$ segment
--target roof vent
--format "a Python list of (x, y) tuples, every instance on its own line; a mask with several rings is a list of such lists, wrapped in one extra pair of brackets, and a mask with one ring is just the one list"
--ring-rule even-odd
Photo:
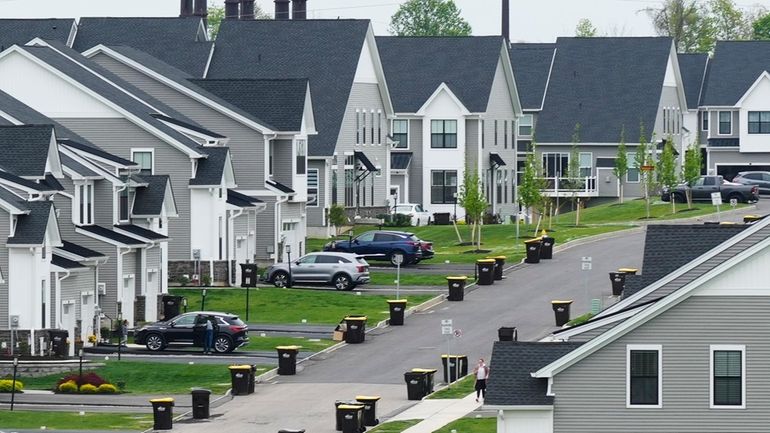
[(289, 20), (290, 18), (289, 6), (290, 0), (274, 0), (275, 6), (275, 20)]
[(229, 20), (234, 20), (239, 18), (239, 8), (240, 0), (225, 0), (225, 14), (224, 19)]
[(180, 17), (188, 17), (193, 15), (193, 0), (181, 0), (180, 11)]

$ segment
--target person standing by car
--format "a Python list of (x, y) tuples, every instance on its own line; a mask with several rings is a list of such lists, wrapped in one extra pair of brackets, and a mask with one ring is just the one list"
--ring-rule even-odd
[(476, 366), (473, 371), (476, 380), (475, 383), (476, 398), (476, 402), (479, 402), (479, 396), (485, 399), (486, 386), (486, 382), (489, 375), (489, 367), (485, 363), (483, 358), (478, 361)]
[(213, 316), (209, 316), (205, 318), (204, 317), (205, 323), (204, 348), (203, 353), (207, 354), (212, 352), (215, 330), (215, 319)]
[(120, 342), (119, 344), (124, 347), (128, 346), (127, 345), (128, 337), (128, 326), (129, 324), (127, 320), (123, 320), (121, 324), (121, 337)]

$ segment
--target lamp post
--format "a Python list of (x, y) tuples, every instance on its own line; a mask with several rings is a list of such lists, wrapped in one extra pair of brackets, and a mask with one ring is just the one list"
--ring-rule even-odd
[(79, 388), (82, 384), (82, 375), (83, 359), (83, 355), (84, 353), (82, 348), (80, 348), (78, 353), (79, 357), (79, 372), (78, 386)]
[(287, 282), (286, 287), (291, 288), (292, 286), (292, 269), (291, 264), (292, 266), (291, 255), (291, 247), (290, 243), (285, 245), (285, 250), (287, 254), (288, 264), (289, 277)]
[(207, 295), (207, 289), (203, 289), (202, 291), (201, 306), (201, 311), (205, 311), (205, 299)]
[(453, 220), (456, 224), (457, 218), (456, 218), (457, 200), (457, 192), (454, 192), (453, 195), (454, 212), (453, 213)]
[(17, 372), (18, 362), (18, 358), (14, 356), (13, 363), (13, 375), (11, 395), (10, 410), (13, 411), (14, 409), (15, 398), (16, 384)]

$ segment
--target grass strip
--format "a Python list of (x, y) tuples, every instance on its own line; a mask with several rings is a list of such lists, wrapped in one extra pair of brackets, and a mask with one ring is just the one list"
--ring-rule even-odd
[(418, 423), (423, 420), (416, 419), (414, 420), (394, 421), (381, 424), (373, 429), (367, 431), (370, 433), (400, 433)]
[(489, 417), (485, 418), (462, 418), (452, 422), (432, 433), (450, 433), (455, 430), (458, 433), (492, 433), (496, 431), (497, 425), (497, 417)]
[(465, 397), (474, 391), (475, 383), (474, 375), (468, 375), (453, 383), (450, 388), (449, 386), (428, 396), (428, 399), (460, 399)]
[(74, 431), (101, 430), (129, 430), (142, 431), (153, 426), (152, 415), (144, 414), (109, 413), (93, 412), (86, 412), (82, 415), (78, 412), (46, 411), (29, 411), (17, 410), (11, 411), (0, 411), (0, 426), (6, 429), (30, 429), (43, 430), (43, 426), (47, 430), (67, 430)]

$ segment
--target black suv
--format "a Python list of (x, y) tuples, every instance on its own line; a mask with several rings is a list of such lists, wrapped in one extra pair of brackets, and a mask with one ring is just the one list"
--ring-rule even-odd
[(218, 326), (215, 330), (213, 347), (216, 352), (221, 353), (232, 352), (235, 348), (248, 344), (248, 326), (235, 315), (229, 313), (215, 312), (188, 312), (175, 317), (167, 321), (163, 321), (145, 325), (135, 333), (135, 344), (144, 344), (151, 351), (160, 351), (173, 344), (203, 347), (205, 338), (206, 318), (214, 317)]

